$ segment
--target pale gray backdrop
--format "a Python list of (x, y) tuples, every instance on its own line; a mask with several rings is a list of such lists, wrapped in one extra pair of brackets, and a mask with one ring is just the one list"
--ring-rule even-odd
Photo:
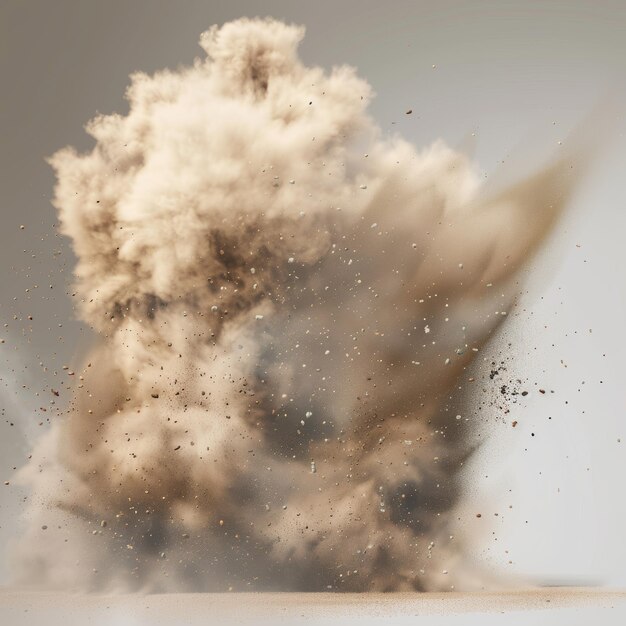
[(496, 355), (503, 350), (517, 359), (508, 372), (555, 394), (531, 394), (505, 418), (496, 410), (482, 416), (481, 436), (488, 441), (470, 468), (467, 507), (507, 513), (484, 521), (486, 530), (474, 556), (488, 566), (554, 583), (626, 585), (625, 494), (622, 481), (626, 473), (626, 331), (625, 263), (626, 144), (622, 112), (626, 93), (626, 2), (398, 1), (165, 1), (3, 0), (0, 5), (0, 339), (0, 480), (0, 574), (5, 581), (4, 551), (17, 535), (24, 494), (17, 487), (1, 485), (26, 458), (32, 442), (54, 416), (50, 391), (61, 371), (89, 343), (89, 333), (73, 315), (70, 283), (73, 257), (66, 240), (54, 233), (55, 214), (50, 201), (54, 179), (44, 158), (68, 143), (85, 150), (91, 144), (81, 128), (97, 112), (126, 111), (123, 95), (130, 72), (188, 64), (199, 54), (198, 35), (209, 26), (242, 16), (268, 15), (307, 25), (307, 34), (301, 50), (305, 62), (325, 66), (346, 63), (356, 66), (378, 93), (371, 110), (384, 132), (398, 132), (420, 146), (440, 137), (457, 146), (475, 146), (475, 155), (488, 181), (504, 159), (505, 172), (512, 153), (529, 170), (567, 139), (568, 131), (602, 99), (613, 100), (614, 137), (534, 271), (526, 294), (499, 344), (489, 348)]

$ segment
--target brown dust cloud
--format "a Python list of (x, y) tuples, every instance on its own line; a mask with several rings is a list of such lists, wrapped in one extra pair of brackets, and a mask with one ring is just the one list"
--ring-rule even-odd
[(474, 580), (463, 559), (470, 546), (452, 533), (463, 468), (473, 449), (466, 383), (472, 361), (507, 316), (519, 291), (520, 273), (558, 219), (580, 174), (580, 159), (570, 153), (508, 189), (489, 195), (469, 158), (440, 142), (418, 149), (398, 136), (385, 136), (367, 112), (373, 89), (350, 66), (327, 70), (303, 65), (296, 52), (305, 29), (276, 21), (242, 19), (206, 31), (199, 42), (205, 54), (190, 67), (131, 76), (127, 114), (98, 115), (87, 126), (94, 149), (81, 155), (69, 146), (49, 158), (58, 178), (54, 198), (63, 234), (70, 238), (76, 255), (75, 282), (81, 317), (99, 338), (75, 375), (76, 385), (65, 415), (39, 440), (20, 478), (32, 490), (25, 532), (12, 557), (16, 578), (20, 584), (51, 588), (120, 591), (331, 590), (354, 591), (470, 589)]

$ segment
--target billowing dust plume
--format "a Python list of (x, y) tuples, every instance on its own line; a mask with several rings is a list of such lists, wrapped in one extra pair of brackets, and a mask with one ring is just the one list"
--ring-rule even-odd
[(16, 554), (18, 578), (30, 584), (87, 589), (206, 590), (246, 589), (355, 590), (440, 589), (472, 585), (457, 563), (464, 547), (451, 534), (452, 511), (459, 495), (458, 473), (471, 451), (466, 418), (458, 404), (472, 359), (509, 309), (516, 291), (516, 274), (547, 233), (571, 191), (570, 163), (561, 162), (495, 197), (485, 198), (468, 158), (438, 142), (420, 152), (398, 137), (384, 138), (366, 111), (372, 89), (347, 66), (329, 72), (303, 66), (296, 53), (305, 29), (275, 21), (242, 19), (205, 32), (200, 42), (207, 56), (189, 68), (131, 77), (128, 115), (100, 115), (87, 125), (96, 147), (85, 155), (66, 147), (50, 159), (59, 179), (54, 203), (78, 258), (76, 276), (82, 316), (101, 338), (80, 371), (68, 415), (39, 443), (23, 475), (33, 491), (28, 530)]

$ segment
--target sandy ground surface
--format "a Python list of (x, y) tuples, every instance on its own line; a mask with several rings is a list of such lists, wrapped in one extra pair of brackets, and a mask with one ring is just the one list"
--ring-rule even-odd
[(569, 626), (610, 625), (623, 626), (626, 622), (626, 591), (573, 588), (545, 588), (510, 592), (399, 594), (239, 594), (101, 595), (76, 595), (18, 591), (9, 589), (0, 591), (0, 625), (9, 626), (44, 624), (48, 626), (82, 624), (126, 626), (162, 626), (213, 624), (296, 625), (300, 624), (349, 625), (389, 624), (395, 626), (413, 624), (453, 625), (530, 624), (561, 624)]

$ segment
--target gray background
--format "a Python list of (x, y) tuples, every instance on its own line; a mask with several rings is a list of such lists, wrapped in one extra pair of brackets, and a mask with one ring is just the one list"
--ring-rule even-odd
[[(50, 387), (58, 388), (63, 365), (72, 363), (89, 342), (89, 330), (74, 318), (70, 284), (73, 257), (66, 240), (55, 233), (55, 214), (50, 202), (54, 180), (44, 158), (68, 143), (85, 150), (91, 144), (82, 127), (97, 112), (126, 111), (123, 95), (130, 72), (188, 64), (202, 52), (196, 43), (202, 30), (240, 16), (269, 15), (308, 26), (301, 53), (305, 63), (325, 66), (347, 63), (356, 66), (378, 93), (370, 111), (386, 133), (399, 133), (420, 146), (440, 137), (457, 146), (471, 146), (488, 182), (534, 168), (567, 141), (568, 132), (608, 93), (614, 104), (613, 137), (532, 274), (506, 332), (488, 349), (496, 356), (503, 350), (516, 358), (508, 373), (526, 380), (533, 393), (504, 417), (497, 409), (483, 415), (479, 428), (486, 442), (469, 469), (467, 507), (483, 513), (475, 557), (487, 567), (534, 577), (544, 583), (626, 585), (625, 496), (626, 445), (624, 377), (626, 352), (624, 274), (625, 199), (623, 110), (626, 93), (626, 2), (442, 2), (368, 1), (317, 2), (185, 1), (3, 1), (0, 5), (0, 190), (0, 337), (6, 342), (0, 345), (0, 486), (25, 461), (33, 441), (55, 416)], [(6, 580), (5, 550), (18, 534), (24, 494), (13, 484), (0, 490), (0, 580)], [(545, 396), (535, 392), (539, 386), (556, 392)]]

